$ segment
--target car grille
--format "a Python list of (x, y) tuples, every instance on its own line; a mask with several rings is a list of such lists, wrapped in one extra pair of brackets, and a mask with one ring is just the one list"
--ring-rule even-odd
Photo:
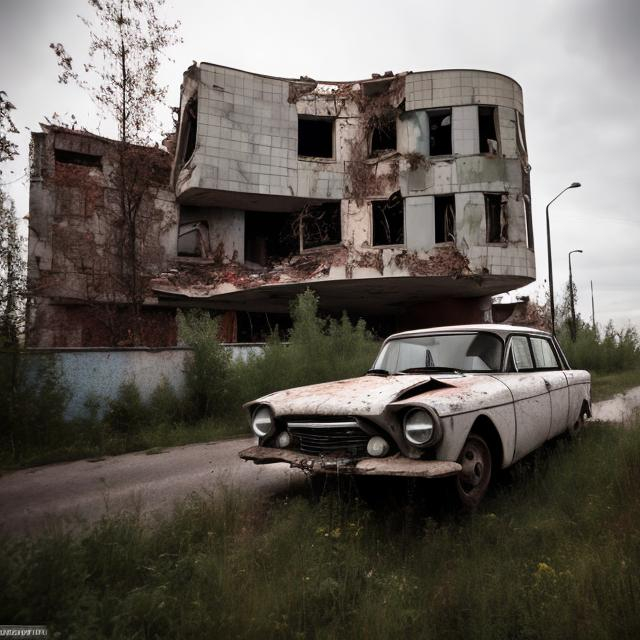
[(345, 419), (346, 420), (316, 421), (291, 420), (287, 423), (288, 429), (301, 452), (317, 455), (327, 453), (343, 453), (354, 457), (365, 456), (367, 444), (370, 437), (354, 420)]

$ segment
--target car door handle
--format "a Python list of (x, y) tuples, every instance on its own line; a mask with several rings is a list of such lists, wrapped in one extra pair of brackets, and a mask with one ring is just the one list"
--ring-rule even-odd
[(551, 390), (552, 385), (551, 384), (547, 379), (544, 379), (545, 387), (546, 385), (547, 390)]

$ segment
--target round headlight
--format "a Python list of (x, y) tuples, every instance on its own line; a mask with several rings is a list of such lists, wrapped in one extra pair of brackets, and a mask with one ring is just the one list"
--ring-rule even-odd
[(270, 410), (265, 405), (256, 409), (253, 413), (251, 423), (252, 429), (257, 436), (261, 438), (267, 437), (273, 433), (275, 426)]
[(434, 431), (434, 423), (433, 418), (429, 412), (419, 409), (415, 409), (408, 412), (404, 419), (404, 431), (406, 439), (412, 444), (418, 446), (422, 446), (428, 443), (432, 438)]

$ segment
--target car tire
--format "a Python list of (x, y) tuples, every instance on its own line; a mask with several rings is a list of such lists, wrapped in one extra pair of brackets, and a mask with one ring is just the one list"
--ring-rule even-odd
[(586, 413), (582, 408), (580, 414), (577, 420), (574, 424), (569, 426), (566, 431), (566, 435), (571, 439), (576, 437), (583, 431), (586, 417)]
[(462, 470), (454, 479), (454, 496), (459, 506), (464, 510), (473, 510), (478, 506), (485, 495), (490, 485), (493, 471), (493, 463), (491, 450), (484, 438), (478, 434), (472, 432), (468, 437), (463, 447), (458, 462), (463, 466)]

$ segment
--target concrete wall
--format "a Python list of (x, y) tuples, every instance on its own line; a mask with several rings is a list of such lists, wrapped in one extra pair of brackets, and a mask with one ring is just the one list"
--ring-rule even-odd
[[(98, 398), (103, 411), (108, 401), (116, 397), (120, 385), (124, 382), (132, 381), (138, 386), (143, 399), (147, 400), (164, 377), (178, 393), (184, 389), (184, 366), (191, 349), (183, 348), (153, 349), (138, 348), (125, 349), (32, 349), (25, 352), (31, 363), (35, 364), (38, 359), (54, 357), (59, 368), (62, 381), (71, 391), (71, 397), (67, 409), (66, 417), (70, 419), (81, 416), (86, 413), (85, 403), (89, 398)], [(235, 360), (246, 360), (250, 354), (259, 354), (264, 351), (261, 343), (226, 345)]]

